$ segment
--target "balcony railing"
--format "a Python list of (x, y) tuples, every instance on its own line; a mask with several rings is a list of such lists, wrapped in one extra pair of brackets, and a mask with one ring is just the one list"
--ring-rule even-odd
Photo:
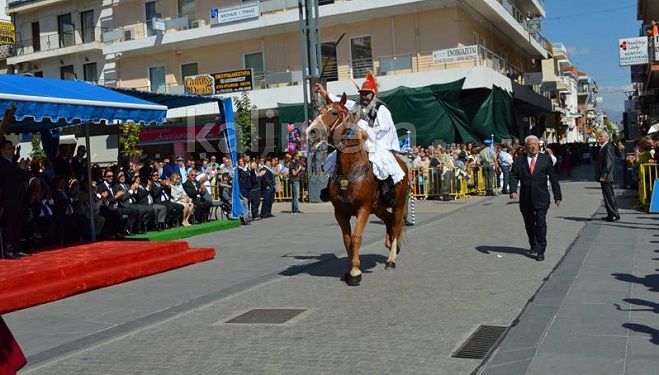
[(180, 31), (199, 28), (207, 25), (206, 20), (202, 19), (197, 20), (185, 16), (177, 18), (165, 20), (165, 30), (155, 30), (152, 21), (140, 21), (133, 25), (111, 29), (104, 32), (103, 39), (104, 43), (116, 43), (149, 37), (174, 31)]
[[(537, 42), (543, 45), (546, 50), (551, 50), (551, 43), (547, 39), (543, 37), (538, 33), (532, 32), (529, 28), (529, 26), (527, 14), (522, 11), (514, 4), (512, 0), (497, 0), (513, 17)], [(540, 3), (544, 6), (543, 2)]]
[(98, 27), (90, 27), (88, 28), (82, 28), (60, 33), (53, 33), (41, 36), (38, 38), (20, 39), (20, 34), (15, 49), (15, 56), (20, 56), (43, 51), (50, 51), (72, 46), (88, 44), (102, 41), (102, 37), (105, 29)]

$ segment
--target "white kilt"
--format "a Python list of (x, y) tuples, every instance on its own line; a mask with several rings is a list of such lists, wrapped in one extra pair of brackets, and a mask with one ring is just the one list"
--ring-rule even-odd
[[(390, 151), (382, 149), (378, 149), (374, 152), (368, 152), (368, 157), (372, 164), (374, 174), (378, 180), (386, 180), (390, 175), (396, 184), (404, 178), (405, 178), (405, 174), (393, 155)], [(333, 174), (336, 167), (337, 152), (334, 151), (328, 155), (324, 164), (324, 170), (326, 173)]]

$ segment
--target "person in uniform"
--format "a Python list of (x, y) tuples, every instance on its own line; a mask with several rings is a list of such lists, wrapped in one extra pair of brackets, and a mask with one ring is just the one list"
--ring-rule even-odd
[[(358, 125), (367, 132), (368, 136), (365, 143), (375, 176), (380, 182), (382, 195), (380, 200), (388, 207), (392, 207), (395, 199), (395, 185), (406, 177), (392, 152), (393, 151), (400, 151), (396, 129), (389, 109), (377, 98), (378, 86), (374, 76), (369, 72), (359, 91), (360, 97), (359, 102), (347, 100), (345, 107), (354, 114), (358, 120)], [(328, 155), (324, 165), (324, 170), (331, 175), (335, 172), (337, 155), (335, 151)], [(335, 102), (341, 100), (327, 91), (321, 84), (315, 84), (315, 91)], [(329, 197), (328, 188), (321, 190), (321, 200), (328, 201)]]

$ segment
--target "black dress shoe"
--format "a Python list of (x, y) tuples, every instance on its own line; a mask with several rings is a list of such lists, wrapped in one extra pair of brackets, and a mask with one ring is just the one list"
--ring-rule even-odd
[(20, 259), (20, 257), (17, 253), (10, 251), (6, 251), (4, 254), (4, 259), (13, 260)]
[(527, 254), (531, 255), (535, 255), (538, 254), (538, 250), (534, 249), (529, 249), (527, 252)]
[(612, 221), (612, 218), (608, 216), (603, 217), (599, 218), (604, 221)]
[(620, 220), (620, 216), (619, 215), (614, 217), (609, 221), (615, 222)]
[(29, 257), (33, 255), (31, 254), (20, 251), (14, 254), (18, 255), (20, 257)]
[(544, 258), (544, 254), (540, 253), (536, 255), (536, 261), (544, 261), (545, 257)]

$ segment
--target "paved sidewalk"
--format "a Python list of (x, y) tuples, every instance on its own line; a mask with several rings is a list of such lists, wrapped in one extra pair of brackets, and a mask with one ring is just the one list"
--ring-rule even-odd
[(622, 219), (612, 224), (599, 219), (606, 213), (602, 207), (584, 230), (568, 254), (520, 315), (517, 322), (481, 373), (490, 375), (539, 374), (657, 374), (659, 370), (659, 272), (658, 265), (659, 217), (629, 209), (631, 193), (620, 199)]
[[(589, 217), (600, 207), (601, 196), (594, 183), (574, 181), (563, 184), (565, 202), (560, 209), (551, 208), (548, 219), (549, 243), (546, 262), (537, 262), (524, 256), (527, 244), (518, 206), (503, 196), (473, 200), (452, 213), (421, 213), (420, 225), (407, 229), (407, 240), (395, 271), (384, 271), (385, 252), (382, 243), (382, 227), (375, 223), (369, 224), (369, 242), (363, 248), (364, 281), (360, 287), (349, 288), (338, 279), (347, 267), (338, 229), (329, 213), (308, 214), (286, 218), (258, 231), (228, 231), (223, 234), (217, 266), (225, 262), (224, 272), (232, 276), (248, 273), (242, 286), (233, 288), (211, 283), (218, 278), (202, 265), (158, 276), (156, 285), (144, 280), (97, 291), (93, 301), (75, 298), (40, 307), (46, 316), (53, 308), (72, 321), (84, 317), (88, 302), (105, 302), (104, 306), (125, 307), (124, 292), (128, 297), (132, 308), (141, 309), (140, 296), (151, 306), (163, 305), (165, 313), (153, 312), (144, 319), (130, 314), (121, 321), (114, 312), (102, 317), (88, 316), (84, 321), (118, 320), (120, 329), (88, 330), (70, 342), (52, 341), (48, 348), (32, 351), (32, 366), (25, 373), (50, 374), (146, 373), (151, 374), (264, 374), (467, 374), (477, 369), (482, 361), (451, 358), (452, 354), (480, 324), (509, 326), (552, 271), (587, 222), (578, 218)], [(308, 310), (297, 319), (282, 325), (233, 325), (225, 322), (252, 308), (297, 308)], [(29, 324), (39, 324), (39, 320), (29, 320), (30, 310), (11, 315), (9, 323), (27, 350), (39, 345), (43, 335)], [(290, 269), (279, 274), (255, 273), (250, 268), (271, 269), (283, 259)], [(191, 301), (183, 296), (195, 284), (207, 293), (186, 305), (179, 301)], [(53, 323), (53, 335), (76, 329), (74, 321), (63, 327)], [(422, 202), (420, 211), (427, 212), (428, 207), (446, 207), (444, 202)], [(313, 267), (299, 267), (300, 262), (317, 261)], [(258, 247), (258, 252), (243, 248), (245, 243)], [(187, 286), (183, 291), (176, 287), (177, 281)]]

